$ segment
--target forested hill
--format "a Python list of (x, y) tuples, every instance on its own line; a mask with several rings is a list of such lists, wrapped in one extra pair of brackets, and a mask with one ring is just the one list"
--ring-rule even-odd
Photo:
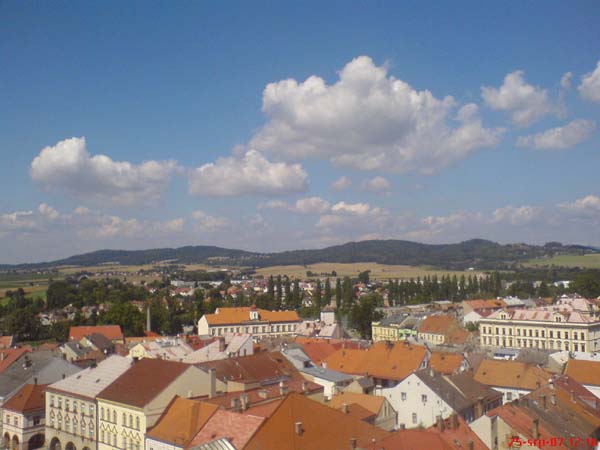
[(10, 266), (0, 266), (0, 270), (46, 268), (65, 265), (88, 266), (110, 263), (129, 265), (149, 264), (165, 261), (182, 264), (201, 263), (219, 265), (229, 265), (262, 267), (276, 265), (301, 265), (322, 262), (350, 263), (355, 262), (375, 262), (385, 264), (426, 265), (448, 269), (464, 269), (470, 267), (481, 269), (496, 269), (509, 268), (516, 263), (532, 258), (557, 254), (581, 254), (598, 251), (596, 249), (583, 246), (549, 243), (543, 246), (523, 244), (509, 244), (503, 245), (487, 240), (475, 239), (455, 244), (432, 245), (400, 240), (374, 240), (355, 242), (314, 250), (298, 250), (273, 253), (258, 253), (212, 246), (189, 246), (174, 249), (170, 248), (128, 251), (124, 250), (101, 250), (50, 262)]

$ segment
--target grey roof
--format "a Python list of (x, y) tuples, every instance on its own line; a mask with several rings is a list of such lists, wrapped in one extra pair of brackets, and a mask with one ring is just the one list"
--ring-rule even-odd
[(190, 450), (236, 450), (236, 448), (231, 444), (229, 440), (225, 438), (221, 438), (213, 441), (202, 444), (201, 445), (192, 447)]
[(352, 376), (338, 372), (333, 370), (320, 367), (310, 367), (306, 368), (301, 368), (300, 371), (301, 373), (305, 373), (314, 377), (323, 379), (328, 381), (335, 382), (339, 382), (350, 381), (354, 378)]
[(53, 352), (49, 351), (36, 351), (29, 353), (30, 364), (26, 364), (23, 357), (18, 363), (10, 365), (0, 376), (0, 398), (6, 398), (27, 383), (32, 383), (36, 377), (38, 384), (51, 384), (65, 377), (79, 372), (81, 368), (61, 358), (55, 356)]
[(111, 340), (102, 334), (98, 333), (93, 333), (90, 335), (86, 336), (86, 338), (91, 344), (97, 348), (102, 351), (106, 350), (110, 350), (114, 346)]
[(471, 374), (465, 373), (449, 376), (442, 375), (429, 369), (423, 369), (415, 372), (415, 375), (432, 390), (456, 412), (460, 412), (476, 404), (479, 399), (492, 399), (502, 396), (499, 392), (474, 380)]
[(96, 367), (90, 367), (65, 379), (62, 379), (50, 385), (49, 388), (93, 398), (131, 367), (131, 359), (117, 355), (113, 355), (99, 363)]
[(366, 376), (368, 377), (362, 377), (355, 380), (363, 389), (374, 387), (374, 380), (370, 377)]
[(411, 315), (403, 314), (395, 314), (385, 318), (380, 321), (380, 325), (385, 326), (396, 325), (401, 328), (412, 329), (416, 329), (420, 323), (422, 319)]
[(69, 348), (78, 358), (82, 358), (85, 354), (91, 351), (92, 349), (91, 347), (85, 346), (76, 341), (69, 341), (64, 344), (64, 346)]

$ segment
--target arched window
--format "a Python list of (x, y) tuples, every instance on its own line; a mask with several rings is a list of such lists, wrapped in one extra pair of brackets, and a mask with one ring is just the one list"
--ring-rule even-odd
[(140, 427), (140, 419), (138, 415), (136, 418), (136, 429), (138, 429), (139, 431)]

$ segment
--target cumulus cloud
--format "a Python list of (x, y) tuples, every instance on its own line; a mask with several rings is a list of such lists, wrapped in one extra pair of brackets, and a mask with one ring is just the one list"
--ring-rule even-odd
[(270, 200), (268, 201), (259, 203), (258, 205), (258, 209), (260, 210), (264, 209), (283, 210), (287, 210), (291, 208), (290, 204), (287, 202), (280, 200)]
[(543, 208), (535, 206), (525, 206), (517, 207), (509, 205), (505, 207), (496, 209), (493, 213), (492, 222), (496, 223), (501, 222), (506, 222), (515, 225), (521, 225), (528, 224), (539, 218)]
[(600, 197), (593, 195), (588, 195), (584, 197), (576, 200), (572, 202), (566, 202), (559, 205), (563, 210), (572, 212), (577, 213), (581, 213), (585, 215), (595, 215), (600, 213)]
[(329, 210), (330, 206), (329, 202), (319, 197), (311, 197), (307, 198), (296, 200), (294, 210), (300, 213), (307, 214), (320, 214), (325, 212)]
[(560, 84), (561, 88), (567, 90), (571, 88), (571, 83), (573, 75), (573, 73), (571, 72), (567, 72), (561, 77)]
[(370, 205), (366, 203), (353, 203), (340, 202), (335, 204), (331, 207), (331, 211), (335, 213), (345, 214), (356, 215), (360, 216), (368, 214), (370, 210)]
[(485, 102), (491, 109), (509, 112), (513, 123), (519, 126), (527, 126), (535, 122), (546, 115), (557, 112), (557, 109), (550, 100), (546, 90), (527, 83), (524, 78), (524, 71), (518, 70), (506, 75), (502, 84), (499, 88), (491, 87), (482, 87), (482, 96)]
[(221, 197), (254, 194), (272, 194), (276, 195), (306, 191), (308, 184), (308, 175), (300, 164), (291, 164), (280, 162), (272, 162), (268, 160), (260, 153), (254, 150), (249, 150), (242, 158), (232, 157), (219, 158), (215, 163), (206, 164), (192, 171), (189, 175), (189, 190), (192, 194), (204, 196), (216, 196)]
[(225, 217), (210, 215), (201, 210), (197, 210), (192, 213), (192, 216), (194, 220), (194, 227), (196, 231), (205, 232), (214, 232), (225, 228), (229, 226), (229, 220)]
[(57, 210), (50, 206), (45, 203), (43, 203), (38, 206), (38, 210), (41, 215), (46, 217), (50, 219), (50, 220), (54, 220), (59, 219), (60, 215)]
[(164, 222), (160, 222), (155, 225), (155, 229), (160, 232), (166, 234), (179, 233), (183, 231), (185, 226), (186, 222), (184, 218), (178, 218), (170, 220)]
[(366, 191), (373, 192), (377, 192), (388, 191), (391, 187), (391, 183), (385, 178), (381, 176), (378, 176), (371, 179), (366, 180), (365, 179), (361, 185), (361, 188)]
[(303, 82), (290, 79), (268, 84), (263, 93), (263, 110), (270, 120), (251, 140), (251, 147), (292, 160), (310, 157), (327, 159), (336, 164), (362, 170), (381, 170), (393, 172), (408, 172), (413, 171), (430, 174), (462, 159), (478, 149), (494, 146), (499, 143), (503, 130), (483, 128), (475, 104), (465, 105), (456, 113), (459, 104), (450, 96), (438, 100), (430, 91), (417, 91), (405, 82), (388, 75), (386, 67), (376, 66), (368, 56), (360, 56), (348, 63), (339, 73), (339, 81), (329, 86), (321, 77), (311, 76)]
[(534, 135), (522, 136), (518, 138), (517, 145), (521, 147), (529, 147), (541, 150), (568, 149), (577, 145), (589, 139), (594, 131), (596, 126), (593, 120), (576, 119), (564, 126), (560, 127), (552, 128)]
[(593, 71), (582, 76), (580, 84), (578, 88), (581, 97), (587, 100), (596, 102), (600, 102), (600, 62), (599, 60), (594, 71)]
[(85, 137), (65, 139), (52, 146), (47, 146), (33, 159), (30, 169), (31, 179), (48, 188), (64, 190), (78, 197), (89, 197), (121, 205), (132, 205), (140, 202), (145, 203), (157, 200), (167, 187), (177, 166), (174, 161), (147, 161), (137, 165), (127, 162), (117, 162), (104, 155), (91, 155), (87, 150)]
[(341, 191), (347, 189), (351, 186), (351, 181), (347, 176), (343, 176), (338, 179), (332, 183), (332, 186), (334, 190)]

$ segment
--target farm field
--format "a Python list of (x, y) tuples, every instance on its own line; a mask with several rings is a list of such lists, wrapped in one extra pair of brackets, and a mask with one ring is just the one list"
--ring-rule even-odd
[(528, 267), (558, 266), (567, 267), (596, 268), (600, 268), (600, 253), (596, 254), (576, 255), (558, 255), (551, 258), (539, 258), (527, 261), (524, 265)]
[(338, 277), (349, 276), (357, 276), (361, 271), (370, 270), (370, 279), (407, 279), (428, 276), (456, 275), (459, 277), (464, 274), (466, 276), (470, 275), (481, 274), (481, 272), (440, 270), (425, 266), (387, 265), (376, 263), (364, 262), (366, 263), (319, 263), (303, 266), (299, 265), (281, 266), (275, 266), (258, 269), (255, 272), (264, 276), (269, 276), (286, 275), (290, 277), (298, 277), (302, 278), (306, 277), (306, 272), (310, 271), (317, 274), (336, 272)]

